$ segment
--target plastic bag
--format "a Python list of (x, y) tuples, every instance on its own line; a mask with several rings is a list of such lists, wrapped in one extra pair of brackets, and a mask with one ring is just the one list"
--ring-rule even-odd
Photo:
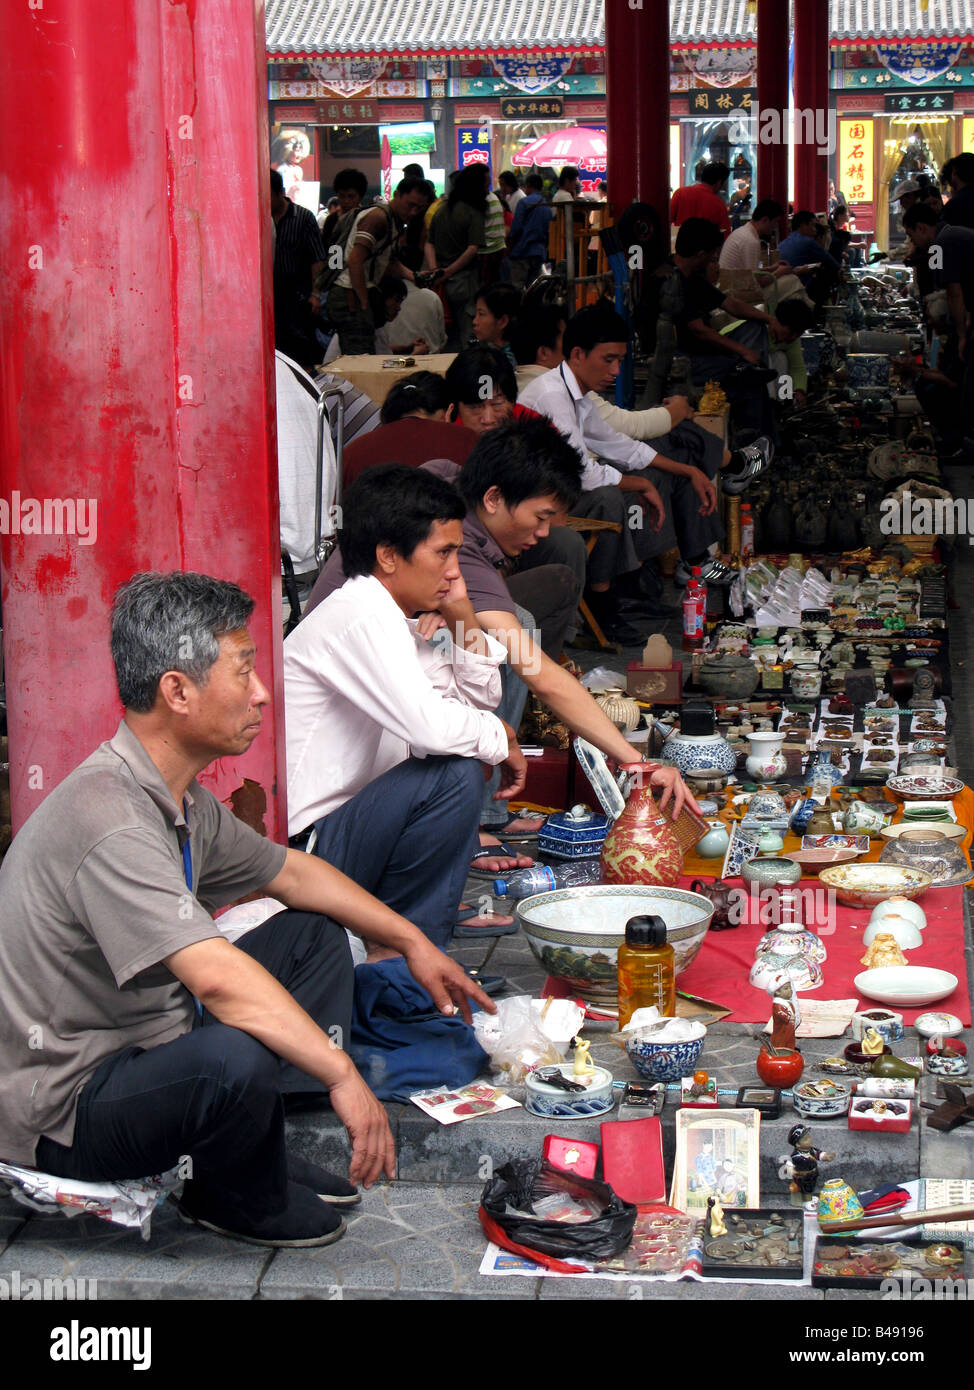
[(626, 676), (622, 673), (614, 671), (609, 668), (599, 666), (583, 675), (580, 682), (588, 691), (601, 694), (610, 689), (626, 689)]
[[(542, 1255), (588, 1261), (614, 1258), (630, 1245), (638, 1208), (618, 1197), (607, 1184), (564, 1173), (543, 1160), (513, 1160), (497, 1171), (483, 1189), (479, 1215), (487, 1237), (506, 1248)], [(535, 1206), (542, 1203), (542, 1213), (551, 1207), (547, 1200), (555, 1195), (563, 1200), (558, 1205), (568, 1216), (568, 1220), (540, 1220)], [(599, 1213), (586, 1220), (577, 1219), (581, 1207)]]
[(494, 1074), (501, 1073), (508, 1084), (520, 1084), (528, 1073), (537, 1067), (560, 1063), (563, 1055), (555, 1043), (544, 1034), (538, 1014), (532, 1009), (530, 996), (518, 996), (499, 1001), (497, 1014), (492, 1016), (482, 1012), (474, 1015), (474, 1028), (477, 1041), (490, 1058)]

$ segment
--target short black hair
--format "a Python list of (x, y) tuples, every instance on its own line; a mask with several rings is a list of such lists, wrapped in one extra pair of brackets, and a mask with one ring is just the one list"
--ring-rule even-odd
[(509, 343), (519, 365), (535, 365), (540, 347), (555, 348), (562, 325), (567, 324), (568, 314), (563, 304), (545, 303), (533, 307), (530, 313), (522, 315), (510, 326)]
[(763, 199), (753, 208), (751, 220), (756, 222), (765, 218), (778, 219), (783, 216), (784, 209), (780, 202), (773, 199)]
[(966, 151), (953, 157), (950, 163), (952, 173), (958, 177), (965, 184), (974, 183), (974, 152)]
[(677, 255), (688, 259), (702, 252), (710, 252), (718, 250), (723, 244), (723, 235), (719, 227), (708, 219), (691, 217), (685, 220), (678, 229), (674, 248)]
[(335, 193), (347, 190), (353, 190), (359, 193), (360, 198), (364, 198), (368, 188), (368, 181), (366, 175), (357, 168), (350, 167), (341, 170), (335, 175), (332, 186)]
[(401, 179), (394, 189), (394, 196), (405, 196), (417, 192), (421, 192), (430, 200), (432, 185), (428, 180), (422, 177), (410, 176)]
[(533, 191), (543, 191), (544, 187), (544, 181), (541, 175), (536, 173), (531, 173), (526, 176), (525, 183), (525, 187)]
[(441, 410), (446, 410), (450, 403), (450, 394), (443, 376), (423, 369), (399, 379), (390, 389), (380, 410), (380, 420), (382, 424), (392, 423), (418, 409), (432, 415)]
[(499, 184), (505, 184), (513, 188), (518, 187), (518, 180), (516, 175), (513, 171), (505, 170), (500, 173), (498, 179)]
[(284, 185), (283, 178), (279, 171), (272, 168), (270, 171), (270, 188), (272, 193), (283, 194), (284, 190)]
[(510, 284), (499, 282), (478, 290), (474, 300), (482, 300), (490, 313), (498, 319), (506, 316), (509, 320), (509, 327), (516, 319), (521, 307), (522, 297), (520, 291)]
[(394, 297), (401, 303), (407, 296), (406, 282), (401, 277), (388, 273), (382, 276), (377, 287), (380, 295), (383, 300)]
[(937, 227), (941, 220), (933, 209), (922, 201), (917, 201), (903, 214), (902, 223), (906, 230), (911, 230), (921, 224)]
[(774, 315), (781, 324), (788, 329), (797, 337), (810, 330), (814, 322), (814, 312), (801, 298), (792, 298), (779, 304), (774, 311)]
[(579, 177), (579, 172), (578, 167), (567, 165), (563, 167), (559, 176), (559, 187), (563, 187), (567, 182), (575, 180)]
[(346, 578), (372, 574), (376, 566), (376, 547), (389, 544), (406, 559), (410, 558), (417, 546), (427, 539), (435, 523), (462, 520), (466, 510), (464, 502), (453, 486), (428, 471), (390, 462), (367, 469), (352, 484), (344, 495), (339, 545)]
[(802, 226), (810, 222), (817, 222), (816, 214), (812, 211), (807, 209), (797, 211), (792, 217), (790, 225), (792, 232), (796, 231)]
[(514, 371), (506, 354), (501, 350), (488, 345), (479, 345), (459, 352), (445, 373), (445, 381), (453, 404), (475, 405), (491, 398), (498, 388), (512, 404), (517, 399), (517, 386)]
[(580, 496), (583, 461), (576, 449), (545, 418), (513, 421), (482, 434), (461, 469), (455, 484), (471, 510), (481, 504), (485, 493), (496, 486), (509, 507), (513, 507), (530, 498), (552, 495), (566, 508), (574, 506)]
[(417, 177), (425, 179), (426, 175), (422, 165), (417, 162), (411, 162), (403, 167), (402, 171), (403, 177)]
[(566, 361), (574, 348), (579, 347), (587, 354), (600, 344), (611, 342), (628, 342), (629, 330), (625, 320), (608, 302), (603, 300), (582, 309), (568, 320), (563, 339), (563, 351)]
[(729, 178), (730, 168), (724, 162), (714, 161), (705, 166), (700, 175), (700, 181), (714, 188), (718, 187)]

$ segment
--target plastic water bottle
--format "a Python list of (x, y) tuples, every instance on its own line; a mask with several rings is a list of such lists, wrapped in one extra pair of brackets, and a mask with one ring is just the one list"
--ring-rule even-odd
[(494, 895), (499, 898), (506, 897), (520, 899), (559, 888), (601, 883), (601, 872), (599, 860), (590, 858), (582, 861), (552, 867), (539, 865), (517, 871), (506, 878), (494, 879)]
[(683, 650), (689, 650), (701, 646), (704, 639), (704, 617), (706, 609), (706, 587), (703, 581), (700, 567), (695, 566), (692, 571), (690, 580), (687, 585), (682, 605), (683, 613)]

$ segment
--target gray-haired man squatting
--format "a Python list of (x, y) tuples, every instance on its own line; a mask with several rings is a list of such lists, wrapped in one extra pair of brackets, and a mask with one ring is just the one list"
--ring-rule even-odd
[[(255, 604), (240, 588), (199, 574), (139, 574), (115, 596), (111, 645), (125, 714), (117, 732), (54, 790), (20, 830), (0, 869), (0, 1158), (64, 1177), (101, 1182), (140, 1177), (192, 1163), (179, 1207), (184, 1216), (220, 1233), (265, 1246), (317, 1246), (339, 1239), (345, 1228), (337, 1207), (359, 1200), (352, 1184), (286, 1152), (283, 1095), (324, 1090), (352, 1140), (351, 1179), (370, 1185), (384, 1172), (393, 1177), (394, 1147), (385, 1112), (339, 1044), (350, 1033), (353, 971), (345, 927), (402, 954), (414, 976), (444, 1013), (469, 1015), (469, 999), (494, 1012), (488, 998), (414, 926), (324, 860), (274, 844), (239, 821), (194, 779), (216, 758), (243, 754), (258, 734), (269, 694), (257, 675), (255, 646), (246, 626)], [(288, 906), (233, 945), (219, 932), (210, 912), (260, 889)]]

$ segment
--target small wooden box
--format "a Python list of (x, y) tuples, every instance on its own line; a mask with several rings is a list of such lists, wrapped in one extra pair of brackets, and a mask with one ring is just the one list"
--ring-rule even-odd
[(627, 694), (644, 702), (669, 706), (683, 702), (683, 662), (675, 662), (668, 668), (655, 669), (644, 667), (636, 662), (630, 662), (627, 668)]

